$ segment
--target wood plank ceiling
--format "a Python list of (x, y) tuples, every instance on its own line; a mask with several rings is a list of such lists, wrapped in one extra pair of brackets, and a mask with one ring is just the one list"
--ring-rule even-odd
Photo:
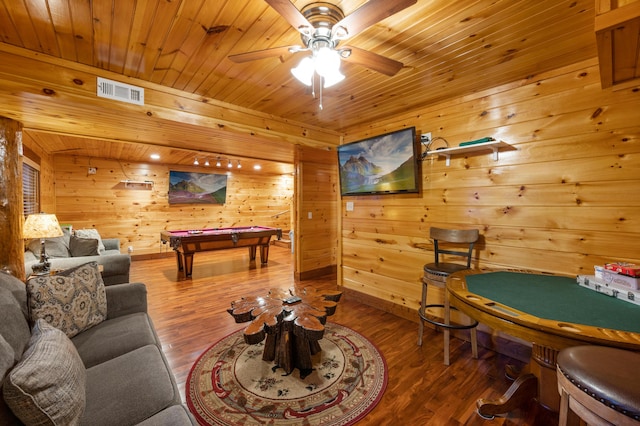
[[(143, 81), (251, 110), (339, 135), (391, 116), (456, 97), (534, 76), (538, 73), (595, 57), (597, 53), (594, 31), (594, 0), (424, 0), (370, 27), (348, 40), (349, 44), (401, 62), (405, 65), (396, 76), (390, 77), (349, 62), (343, 62), (341, 68), (346, 77), (343, 82), (324, 91), (322, 111), (308, 88), (293, 78), (289, 71), (306, 55), (299, 53), (238, 64), (229, 60), (228, 55), (282, 46), (301, 44), (300, 34), (263, 0), (0, 0), (0, 42), (79, 65), (93, 67), (99, 76), (101, 70), (136, 79), (127, 82)], [(39, 104), (35, 101), (18, 106), (0, 86), (0, 102), (5, 97), (6, 115), (21, 119), (29, 131), (62, 134), (53, 141), (57, 151), (91, 145), (72, 141), (73, 129), (40, 124), (36, 118)], [(164, 130), (169, 134), (165, 148), (208, 149), (206, 142), (182, 143), (184, 132), (193, 130), (176, 126)], [(116, 124), (134, 128), (138, 136), (129, 140), (118, 138), (119, 142), (141, 142), (153, 145), (157, 134), (144, 135), (138, 122)], [(269, 156), (253, 152), (250, 143), (241, 148), (219, 145), (214, 148), (225, 154), (256, 156)], [(367, 0), (332, 0), (348, 16)], [(102, 154), (115, 157), (124, 155), (121, 148), (108, 148)], [(279, 161), (293, 156), (292, 149), (271, 158)], [(300, 9), (312, 2), (308, 0), (293, 0), (293, 4)], [(148, 153), (134, 154), (135, 149), (126, 149), (130, 161)], [(55, 104), (49, 103), (44, 107), (55, 110)], [(69, 113), (60, 107), (59, 116)]]

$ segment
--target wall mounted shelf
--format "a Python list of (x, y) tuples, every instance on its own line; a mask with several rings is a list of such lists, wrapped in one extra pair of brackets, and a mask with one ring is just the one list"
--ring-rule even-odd
[(123, 180), (121, 181), (127, 189), (149, 189), (149, 190), (153, 189), (154, 182), (152, 181), (147, 180), (143, 181), (134, 180), (130, 180), (126, 179), (128, 180)]
[(427, 156), (437, 155), (446, 158), (446, 166), (450, 166), (450, 156), (474, 152), (489, 151), (493, 151), (493, 159), (497, 161), (498, 159), (498, 153), (501, 148), (512, 148), (512, 146), (502, 141), (489, 141), (470, 145), (439, 149), (425, 152)]

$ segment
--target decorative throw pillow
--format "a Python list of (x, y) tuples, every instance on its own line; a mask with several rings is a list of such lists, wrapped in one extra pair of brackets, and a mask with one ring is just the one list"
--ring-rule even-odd
[(30, 313), (30, 319), (33, 323), (39, 318), (45, 319), (48, 323), (61, 330), (70, 338), (77, 334), (98, 324), (106, 319), (107, 313), (106, 293), (97, 262), (93, 261), (54, 275), (37, 276), (27, 281), (27, 289)]
[(66, 335), (43, 320), (38, 320), (35, 324), (29, 344), (21, 359), (6, 377), (3, 386), (3, 394), (5, 402), (16, 416), (26, 425), (69, 425), (78, 424), (86, 406), (86, 369), (74, 345)]
[(99, 243), (99, 251), (101, 255), (106, 249), (103, 243), (100, 235), (96, 229), (80, 229), (75, 231), (75, 236), (79, 238), (97, 239)]
[(69, 250), (72, 257), (85, 256), (93, 256), (100, 255), (98, 245), (99, 247), (99, 242), (97, 239), (79, 238), (75, 236), (70, 236)]

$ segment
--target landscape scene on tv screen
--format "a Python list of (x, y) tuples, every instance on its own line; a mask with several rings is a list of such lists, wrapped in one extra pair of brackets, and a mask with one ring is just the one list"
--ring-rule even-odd
[(385, 193), (418, 192), (418, 170), (416, 158), (415, 127), (406, 129), (339, 146), (338, 151), (341, 192), (342, 195), (378, 194)]
[(226, 200), (227, 179), (227, 175), (223, 174), (214, 174), (174, 171), (170, 171), (170, 178), (168, 196), (169, 204), (224, 204)]

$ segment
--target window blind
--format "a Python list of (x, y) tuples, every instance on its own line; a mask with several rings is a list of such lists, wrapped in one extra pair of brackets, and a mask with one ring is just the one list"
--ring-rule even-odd
[(29, 164), (23, 163), (23, 213), (25, 216), (40, 212), (40, 193), (39, 170)]

